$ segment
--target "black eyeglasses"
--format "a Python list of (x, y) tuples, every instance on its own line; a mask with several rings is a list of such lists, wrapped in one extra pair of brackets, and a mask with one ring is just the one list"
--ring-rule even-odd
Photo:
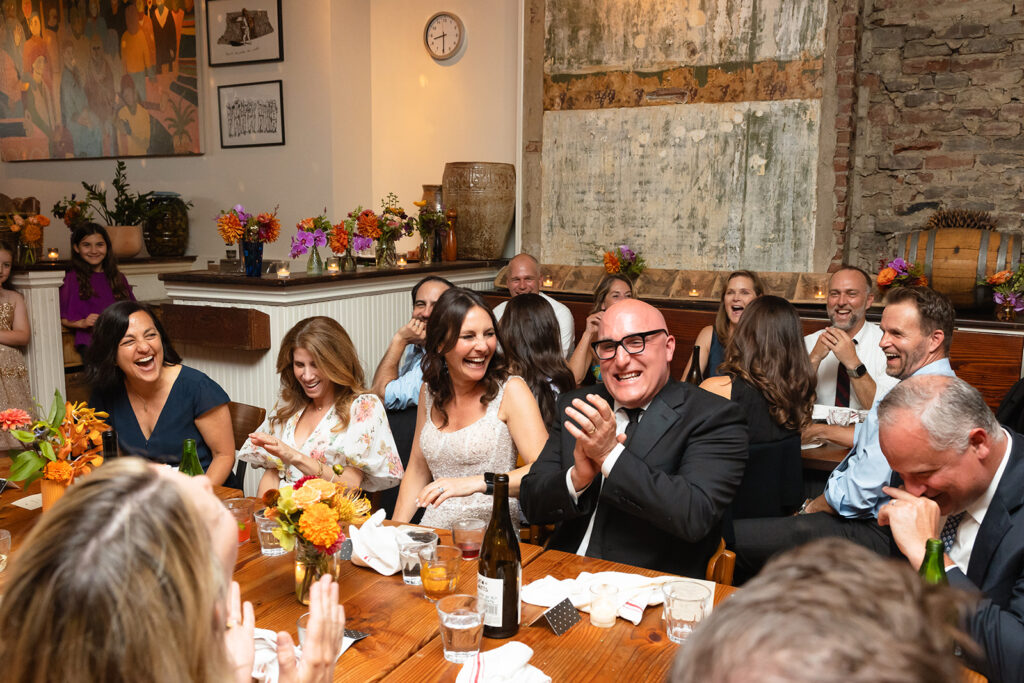
[(625, 336), (620, 341), (606, 340), (600, 340), (592, 343), (591, 347), (596, 357), (600, 360), (609, 360), (615, 357), (618, 347), (621, 346), (629, 355), (636, 355), (642, 353), (645, 349), (647, 338), (661, 333), (668, 334), (665, 328)]

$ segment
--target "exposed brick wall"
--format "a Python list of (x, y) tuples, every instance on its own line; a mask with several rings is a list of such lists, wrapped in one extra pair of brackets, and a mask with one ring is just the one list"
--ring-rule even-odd
[(840, 0), (838, 7), (839, 26), (836, 47), (836, 96), (837, 104), (835, 121), (836, 141), (833, 170), (835, 207), (833, 231), (836, 248), (829, 270), (834, 272), (846, 259), (847, 242), (846, 237), (849, 225), (848, 179), (852, 165), (852, 145), (857, 121), (854, 115), (856, 102), (855, 77), (860, 21), (860, 0)]
[[(918, 229), (936, 208), (961, 208), (992, 211), (1000, 229), (1021, 229), (1024, 206), (1024, 136), (1020, 136), (1024, 112), (1024, 3), (1006, 0), (865, 0), (861, 18), (861, 38), (856, 77), (858, 96), (854, 143), (854, 171), (850, 176), (850, 205), (849, 258), (861, 265), (874, 269), (879, 258), (892, 251), (886, 239), (892, 232)], [(837, 150), (836, 170), (839, 174), (842, 160)]]

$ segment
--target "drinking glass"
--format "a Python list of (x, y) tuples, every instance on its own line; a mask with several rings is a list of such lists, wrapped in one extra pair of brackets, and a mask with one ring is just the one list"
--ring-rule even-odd
[(274, 536), (273, 531), (280, 526), (277, 520), (267, 518), (264, 510), (259, 510), (254, 515), (258, 538), (261, 548), (261, 554), (265, 556), (277, 556), (285, 554), (286, 550), (282, 547), (279, 540)]
[(710, 590), (702, 584), (685, 580), (677, 580), (663, 584), (664, 605), (663, 614), (667, 636), (673, 643), (682, 643), (702, 619), (704, 615), (707, 602), (711, 595)]
[(225, 499), (224, 504), (234, 517), (238, 525), (238, 543), (241, 545), (251, 540), (251, 520), (255, 506), (254, 501), (244, 498)]
[(454, 593), (458, 578), (459, 566), (461, 558), (461, 552), (457, 547), (441, 545), (435, 546), (431, 545), (419, 550), (420, 570), (425, 596), (434, 603), (440, 598)]
[(453, 539), (453, 544), (461, 550), (463, 559), (467, 560), (478, 558), (487, 522), (479, 519), (461, 519), (454, 522), (451, 528)]
[(11, 549), (11, 535), (8, 530), (0, 529), (0, 572), (3, 572), (6, 568), (8, 556)]
[(419, 551), (428, 546), (437, 545), (438, 537), (436, 533), (426, 530), (421, 531), (411, 531), (407, 533), (408, 540), (399, 540), (399, 552), (402, 569), (403, 582), (408, 585), (421, 585)]
[(619, 605), (618, 588), (611, 584), (598, 584), (591, 586), (590, 622), (592, 626), (603, 628), (609, 628), (615, 625)]
[[(301, 615), (297, 621), (297, 628), (298, 642), (300, 647), (304, 647), (306, 634), (311, 613), (308, 612)], [(339, 638), (336, 651), (338, 656), (340, 656), (342, 647), (344, 643), (344, 635), (342, 634)]]
[(467, 595), (455, 594), (440, 598), (436, 604), (440, 625), (440, 631), (445, 660), (456, 663), (464, 663), (479, 653), (483, 628), (482, 614), (476, 597)]

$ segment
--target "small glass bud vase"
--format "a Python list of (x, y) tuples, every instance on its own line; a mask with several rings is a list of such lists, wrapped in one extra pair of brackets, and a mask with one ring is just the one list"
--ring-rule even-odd
[(326, 554), (317, 549), (317, 547), (301, 538), (296, 538), (294, 551), (295, 593), (296, 598), (301, 604), (309, 605), (309, 594), (311, 586), (325, 574), (330, 574), (337, 580), (339, 576), (341, 563), (340, 550), (332, 554)]

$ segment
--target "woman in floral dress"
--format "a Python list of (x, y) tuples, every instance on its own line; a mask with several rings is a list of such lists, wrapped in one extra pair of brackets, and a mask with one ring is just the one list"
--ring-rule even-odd
[(344, 328), (331, 318), (317, 316), (300, 321), (284, 336), (276, 367), (281, 377), (281, 395), (271, 415), (249, 438), (239, 453), (240, 458), (266, 470), (260, 483), (259, 494), (309, 475), (371, 491), (383, 490), (395, 486), (402, 479), (403, 471), (383, 405), (377, 397), (365, 388), (364, 377), (354, 346)]
[[(14, 247), (0, 241), (0, 410), (15, 408), (26, 411), (30, 418), (34, 413), (25, 358), (17, 348), (27, 344), (30, 336), (30, 328), (24, 300), (21, 295), (10, 287), (14, 258)], [(0, 455), (6, 450), (24, 448), (23, 444), (19, 442), (4, 429), (0, 428)], [(11, 424), (2, 426), (12, 428), (24, 426)]]

